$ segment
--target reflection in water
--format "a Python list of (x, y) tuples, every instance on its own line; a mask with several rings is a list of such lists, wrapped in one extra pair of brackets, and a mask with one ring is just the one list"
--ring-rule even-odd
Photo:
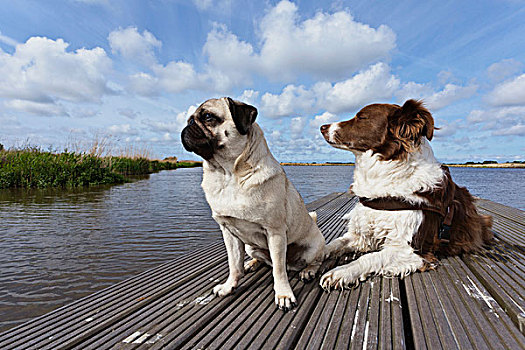
[(2, 267), (0, 277), (0, 330), (10, 325), (9, 320), (19, 320), (38, 315), (165, 262), (185, 252), (221, 239), (218, 229), (205, 202), (200, 185), (202, 169), (167, 171), (152, 175), (151, 178), (113, 187), (101, 187), (78, 190), (18, 190), (0, 191), (0, 262)]
[[(183, 253), (222, 239), (217, 225), (212, 219), (200, 185), (202, 174), (201, 167), (161, 172), (128, 184), (73, 190), (0, 190), (0, 326), (0, 332), (32, 317), (37, 316), (174, 258)], [(454, 179), (460, 184), (468, 186), (473, 194), (519, 208), (525, 208), (522, 186), (525, 174), (525, 169), (487, 169), (451, 168)], [(317, 167), (291, 166), (284, 169), (307, 203), (335, 191), (345, 191), (351, 182), (353, 167), (341, 166)]]

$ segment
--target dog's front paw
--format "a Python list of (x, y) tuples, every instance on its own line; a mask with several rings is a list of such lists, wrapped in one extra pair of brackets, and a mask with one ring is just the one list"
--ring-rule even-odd
[(222, 297), (227, 295), (232, 294), (236, 287), (229, 283), (223, 283), (225, 284), (220, 284), (215, 286), (213, 289), (213, 294), (217, 296)]
[(291, 289), (287, 288), (290, 290), (283, 290), (281, 291), (276, 289), (275, 294), (275, 303), (278, 307), (280, 309), (286, 312), (292, 309), (296, 306), (297, 306), (297, 302), (295, 297)]
[(333, 269), (323, 275), (320, 280), (320, 285), (324, 290), (329, 291), (332, 289), (342, 289), (349, 288), (355, 286), (359, 283), (359, 275), (353, 266), (346, 265), (338, 268)]

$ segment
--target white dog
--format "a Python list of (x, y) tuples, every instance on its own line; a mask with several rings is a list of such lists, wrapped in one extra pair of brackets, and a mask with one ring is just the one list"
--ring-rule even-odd
[(273, 267), (275, 303), (285, 311), (295, 306), (296, 300), (287, 277), (287, 267), (291, 270), (300, 270), (301, 279), (308, 280), (314, 277), (324, 258), (325, 241), (315, 222), (309, 214), (300, 195), (287, 178), (281, 166), (271, 154), (260, 128), (255, 121), (257, 110), (252, 106), (227, 98), (208, 100), (202, 104), (188, 120), (188, 124), (182, 132), (182, 141), (186, 150), (196, 153), (204, 159), (202, 187), (212, 211), (213, 217), (220, 226), (228, 254), (229, 276), (225, 283), (217, 285), (212, 291), (220, 296), (229, 295), (237, 285), (244, 274), (243, 263), (245, 252), (254, 259), (245, 266), (246, 270), (254, 270), (261, 261)]
[(357, 283), (372, 274), (404, 276), (418, 270), (433, 268), (437, 260), (433, 253), (453, 255), (475, 251), (493, 239), (490, 229), (491, 218), (477, 214), (472, 197), (466, 188), (457, 186), (452, 180), (449, 171), (436, 160), (428, 141), (432, 139), (434, 128), (433, 118), (428, 110), (419, 101), (409, 100), (402, 106), (387, 104), (375, 104), (364, 107), (352, 120), (321, 126), (321, 131), (328, 143), (337, 148), (352, 151), (355, 155), (355, 164), (353, 190), (361, 201), (345, 218), (349, 220), (347, 233), (329, 244), (326, 249), (326, 257), (333, 257), (352, 252), (369, 253), (348, 264), (335, 268), (322, 276), (320, 283), (323, 288), (343, 288)]

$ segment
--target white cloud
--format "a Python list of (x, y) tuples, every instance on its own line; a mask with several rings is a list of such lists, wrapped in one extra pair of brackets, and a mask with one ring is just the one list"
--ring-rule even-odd
[(170, 118), (167, 120), (154, 120), (148, 119), (142, 120), (142, 123), (148, 127), (151, 131), (156, 132), (161, 132), (165, 135), (166, 133), (173, 134), (179, 134), (186, 125), (187, 123), (187, 119), (194, 113), (198, 106), (194, 105), (189, 106), (187, 110), (176, 114), (174, 118)]
[(457, 120), (450, 122), (445, 121), (447, 120), (439, 120), (435, 118), (435, 125), (440, 128), (439, 129), (439, 130), (436, 129), (434, 133), (434, 137), (437, 139), (453, 136), (461, 127), (461, 120)]
[(476, 85), (461, 86), (454, 84), (446, 84), (443, 90), (437, 92), (427, 97), (423, 97), (425, 103), (430, 110), (436, 111), (445, 107), (453, 103), (453, 102), (471, 97), (477, 90), (478, 86)]
[(74, 0), (75, 2), (88, 4), (91, 5), (103, 5), (107, 6), (110, 4), (109, 1), (110, 0)]
[(492, 135), (499, 136), (525, 136), (525, 124), (519, 124), (509, 127), (511, 128), (500, 129), (493, 132)]
[[(244, 41), (234, 34), (223, 24), (216, 24), (208, 34), (203, 50), (207, 60), (202, 70), (197, 71), (191, 63), (175, 60), (162, 65), (158, 63), (155, 56), (155, 49), (161, 47), (162, 43), (147, 31), (139, 32), (136, 27), (115, 30), (107, 37), (113, 52), (118, 53), (125, 59), (146, 65), (150, 70), (133, 74), (129, 77), (131, 90), (139, 94), (149, 96), (158, 94), (162, 91), (177, 93), (189, 90), (201, 90), (226, 93), (236, 86), (249, 84), (255, 75), (280, 81), (286, 81), (305, 76), (331, 81), (341, 79), (361, 68), (385, 58), (395, 46), (395, 35), (391, 29), (385, 26), (374, 28), (354, 20), (349, 12), (343, 11), (332, 13), (317, 12), (313, 17), (303, 20), (299, 18), (297, 5), (285, 0), (270, 9), (260, 22), (257, 32), (260, 40), (260, 50), (256, 51), (251, 43)], [(201, 1), (194, 3), (201, 8), (208, 8), (213, 5), (211, 1)], [(272, 116), (280, 116), (291, 112), (291, 110), (270, 111)], [(296, 93), (302, 95), (301, 88), (290, 85), (289, 89), (297, 89)], [(303, 96), (297, 96), (296, 102), (303, 104)], [(266, 95), (267, 100), (273, 96)], [(282, 96), (285, 100), (290, 97)]]
[(497, 85), (486, 97), (487, 102), (492, 105), (497, 106), (502, 106), (525, 105), (525, 74), (521, 74), (523, 75), (518, 76), (513, 79), (504, 82)]
[(490, 130), (492, 136), (509, 136), (514, 135), (521, 136), (525, 136), (524, 127), (525, 129), (525, 106), (513, 106), (511, 107), (506, 107), (494, 108), (487, 110), (473, 110), (467, 117), (467, 122), (471, 125), (481, 124), (483, 130)]
[(203, 82), (205, 78), (198, 76), (191, 64), (183, 62), (170, 61), (166, 66), (160, 65), (156, 65), (152, 68), (158, 79), (159, 88), (170, 93), (178, 93), (187, 90), (203, 88), (204, 86)]
[(91, 118), (96, 116), (100, 114), (100, 111), (95, 109), (83, 108), (75, 107), (71, 113), (70, 111), (70, 116), (77, 118)]
[(332, 113), (339, 113), (351, 111), (361, 107), (370, 102), (381, 102), (386, 99), (390, 99), (399, 87), (400, 83), (399, 79), (390, 73), (390, 69), (388, 65), (384, 63), (378, 63), (365, 70), (360, 72), (351, 78), (333, 85), (328, 88), (326, 86), (319, 89), (324, 91), (324, 98), (317, 104), (322, 108)]
[(323, 110), (335, 114), (352, 111), (374, 101), (381, 102), (392, 97), (400, 85), (399, 79), (390, 73), (390, 67), (384, 63), (377, 63), (346, 80), (332, 84), (328, 82), (318, 82), (308, 89), (303, 86), (287, 85), (280, 94), (265, 93), (261, 99), (261, 109), (267, 117), (272, 118), (276, 117), (296, 115), (302, 112), (310, 113), (319, 110)]
[(113, 135), (138, 135), (138, 131), (135, 129), (129, 124), (116, 124), (108, 127), (107, 130)]
[(245, 83), (249, 80), (250, 74), (256, 72), (259, 68), (259, 63), (258, 58), (254, 53), (253, 46), (249, 43), (239, 40), (237, 36), (229, 32), (224, 25), (220, 25), (216, 24), (211, 32), (208, 33), (207, 40), (203, 48), (203, 52), (208, 56), (208, 61), (211, 71), (219, 71), (235, 84)]
[(136, 27), (129, 27), (124, 29), (120, 28), (117, 30), (111, 32), (108, 37), (108, 40), (113, 53), (118, 53), (127, 60), (147, 65), (151, 65), (156, 63), (155, 53), (154, 51), (162, 46), (161, 42), (155, 38), (153, 34), (146, 30), (144, 30), (141, 35)]
[(60, 39), (54, 40), (42, 37), (31, 37), (26, 43), (17, 45), (13, 55), (0, 51), (0, 96), (8, 100), (7, 106), (37, 114), (39, 109), (47, 114), (54, 113), (62, 114), (63, 110), (59, 105), (58, 101), (62, 100), (72, 102), (100, 102), (103, 95), (111, 92), (107, 85), (106, 75), (111, 71), (111, 61), (102, 48), (87, 49), (83, 48), (73, 52), (67, 51), (69, 44)]
[(505, 59), (500, 61), (493, 64), (487, 68), (487, 74), (490, 80), (494, 82), (500, 82), (519, 72), (523, 67), (522, 63), (514, 59)]
[(309, 111), (315, 102), (315, 97), (313, 92), (308, 90), (301, 86), (288, 85), (283, 89), (282, 93), (278, 95), (269, 93), (264, 94), (261, 99), (261, 109), (265, 116), (271, 118), (294, 115), (298, 114), (301, 111)]
[(137, 94), (145, 96), (151, 96), (159, 94), (160, 92), (158, 81), (158, 78), (146, 73), (141, 72), (129, 76), (129, 87), (131, 91)]
[(411, 99), (423, 99), (424, 97), (433, 95), (435, 92), (430, 84), (422, 84), (411, 81), (402, 85), (399, 90), (395, 94), (399, 104), (402, 105), (406, 100)]
[(306, 75), (322, 79), (337, 80), (371, 63), (387, 56), (395, 46), (395, 35), (391, 29), (385, 26), (375, 29), (354, 20), (350, 13), (341, 11), (332, 14), (318, 12), (314, 17), (301, 21), (298, 14), (297, 6), (289, 1), (281, 1), (264, 16), (260, 23), (258, 32), (262, 43), (260, 51), (256, 52), (251, 44), (241, 40), (223, 25), (218, 25), (209, 34), (204, 49), (212, 68), (223, 72), (236, 82), (247, 79), (255, 73), (281, 81), (289, 80), (299, 76)]
[(65, 109), (62, 105), (53, 103), (43, 102), (39, 102), (24, 100), (16, 99), (12, 99), (4, 102), (4, 104), (7, 108), (20, 111), (25, 112), (36, 115), (49, 116), (63, 116), (68, 115)]
[(518, 106), (509, 107), (495, 108), (487, 110), (474, 110), (467, 116), (467, 120), (470, 124), (474, 124), (488, 122), (494, 122), (507, 125), (509, 121), (525, 121), (525, 107)]
[[(9, 37), (4, 35), (0, 32), (0, 42), (10, 46), (14, 47), (19, 44), (17, 41)], [(1, 48), (0, 50), (1, 52)]]
[(121, 115), (126, 117), (130, 119), (134, 119), (140, 115), (140, 112), (138, 112), (132, 109), (128, 108), (120, 108), (122, 109), (118, 109), (118, 113)]
[(306, 118), (302, 117), (295, 117), (291, 119), (290, 124), (290, 130), (291, 136), (294, 140), (295, 139), (299, 138), (302, 134), (307, 122)]
[(135, 27), (129, 27), (111, 32), (108, 37), (113, 52), (118, 53), (124, 58), (132, 62), (140, 63), (146, 67), (149, 72), (140, 72), (131, 74), (128, 78), (129, 88), (134, 93), (145, 96), (154, 96), (166, 92), (175, 94), (189, 90), (196, 90), (215, 91), (230, 87), (231, 85), (228, 79), (220, 75), (220, 72), (215, 72), (209, 71), (202, 73), (197, 73), (192, 64), (181, 61), (171, 61), (164, 65), (157, 62), (155, 54), (155, 48), (161, 47), (162, 43), (158, 40), (149, 32), (145, 30), (141, 35)]
[(239, 96), (235, 98), (235, 99), (248, 104), (255, 105), (257, 104), (259, 93), (258, 91), (250, 90), (244, 90), (242, 94), (242, 95)]
[(437, 91), (429, 84), (422, 84), (413, 82), (409, 82), (402, 85), (399, 90), (395, 94), (399, 104), (403, 104), (407, 99), (422, 99), (427, 107), (432, 111), (436, 111), (445, 107), (457, 101), (468, 98), (475, 94), (478, 88), (477, 84), (473, 84), (465, 86), (449, 83), (444, 86), (442, 90)]
[(310, 127), (317, 132), (319, 131), (321, 125), (332, 123), (338, 121), (338, 117), (335, 115), (329, 112), (325, 112), (320, 115), (316, 115), (310, 122)]
[(211, 10), (209, 9), (214, 9), (220, 12), (225, 12), (223, 11), (231, 10), (232, 0), (192, 0), (192, 1), (197, 8), (198, 9), (202, 11)]
[(192, 0), (192, 1), (199, 10), (205, 10), (211, 7), (213, 0)]

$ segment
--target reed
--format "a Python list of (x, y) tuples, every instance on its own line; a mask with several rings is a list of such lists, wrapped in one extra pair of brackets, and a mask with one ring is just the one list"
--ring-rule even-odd
[(23, 149), (7, 150), (0, 150), (0, 188), (33, 188), (90, 186), (104, 184), (117, 184), (127, 182), (126, 176), (148, 174), (164, 170), (176, 169), (180, 167), (199, 166), (199, 164), (168, 161), (150, 160), (143, 157), (130, 157), (100, 156), (102, 147), (83, 153), (65, 151), (61, 153), (47, 152), (35, 147), (27, 147)]

